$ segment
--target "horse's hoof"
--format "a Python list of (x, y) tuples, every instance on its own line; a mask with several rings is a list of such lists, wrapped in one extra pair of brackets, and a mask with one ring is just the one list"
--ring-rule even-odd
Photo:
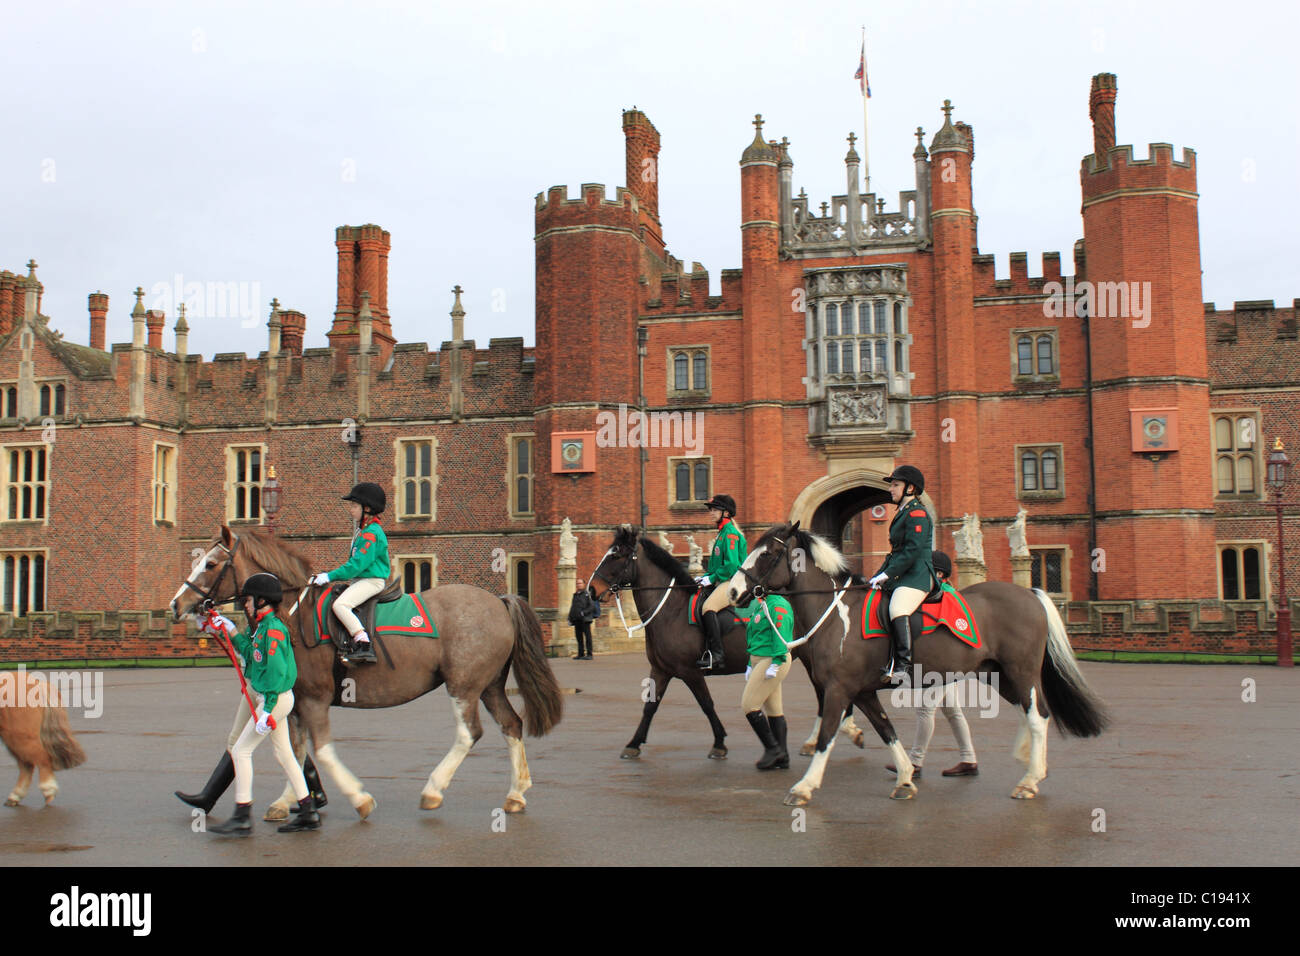
[(1037, 794), (1036, 789), (1020, 785), (1018, 785), (1012, 792), (1010, 796), (1014, 799), (1028, 800), (1036, 798)]
[(719, 747), (715, 746), (710, 751), (708, 755), (708, 759), (723, 760), (727, 759), (728, 750), (724, 747)]
[(631, 747), (625, 747), (620, 755), (620, 759), (629, 760), (639, 759), (641, 754), (639, 748)]
[(852, 741), (855, 746), (860, 749), (865, 749), (865, 740), (863, 731), (859, 731), (851, 737)]
[(804, 795), (792, 789), (785, 797), (783, 801), (784, 805), (795, 807), (802, 807), (807, 805), (810, 801), (810, 797)]
[(442, 805), (443, 797), (441, 794), (427, 794), (421, 793), (420, 809), (425, 810), (432, 810), (437, 809)]
[(916, 785), (910, 782), (898, 785), (891, 791), (890, 798), (897, 800), (905, 800), (914, 798), (918, 791)]
[(800, 748), (799, 753), (802, 756), (811, 756), (815, 753), (816, 747), (816, 743), (806, 743)]
[(518, 813), (524, 811), (527, 802), (521, 797), (508, 797), (503, 808), (506, 813)]
[(14, 807), (20, 805), (20, 800), (11, 795), (4, 801), (4, 806), (9, 807)]
[(289, 816), (289, 810), (287, 806), (276, 804), (271, 804), (263, 817), (264, 821), (274, 822), (287, 820)]
[(375, 798), (368, 794), (363, 794), (363, 801), (355, 807), (361, 820), (365, 820), (373, 812), (377, 805)]

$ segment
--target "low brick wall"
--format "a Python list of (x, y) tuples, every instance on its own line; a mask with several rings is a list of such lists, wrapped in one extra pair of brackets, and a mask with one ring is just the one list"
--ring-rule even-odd
[(166, 613), (145, 611), (60, 611), (32, 613), (20, 618), (0, 613), (0, 662), (44, 660), (128, 659), (132, 658), (179, 659), (226, 656), (216, 643), (202, 635), (189, 622), (173, 623)]
[[(1065, 608), (1065, 618), (1072, 645), (1079, 650), (1238, 654), (1268, 654), (1276, 651), (1277, 629), (1276, 618), (1269, 615), (1264, 601), (1226, 602), (1208, 601), (1185, 601), (1073, 602)], [(1296, 621), (1296, 603), (1292, 601), (1292, 615)]]

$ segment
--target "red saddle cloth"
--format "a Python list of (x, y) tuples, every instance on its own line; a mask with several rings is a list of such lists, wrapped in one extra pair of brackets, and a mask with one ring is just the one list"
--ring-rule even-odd
[[(923, 603), (920, 609), (923, 616), (923, 633), (929, 633), (944, 625), (959, 639), (975, 648), (983, 646), (977, 623), (965, 600), (956, 589), (945, 583), (941, 587), (940, 601)], [(862, 638), (869, 639), (888, 635), (887, 605), (880, 589), (872, 589), (863, 604), (862, 623)]]
[[(688, 603), (688, 623), (693, 626), (702, 624), (702, 610), (704, 589), (697, 590)], [(741, 609), (731, 608), (737, 622), (746, 624), (750, 621), (750, 617), (740, 617)]]

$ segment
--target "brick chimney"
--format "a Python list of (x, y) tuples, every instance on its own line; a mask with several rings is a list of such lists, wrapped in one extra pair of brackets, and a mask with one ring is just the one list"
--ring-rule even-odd
[(664, 253), (662, 231), (658, 210), (660, 134), (645, 114), (635, 108), (622, 112), (623, 129), (625, 134), (626, 178), (627, 189), (637, 198), (640, 215), (640, 222), (651, 250), (662, 259)]
[(162, 338), (165, 321), (165, 312), (161, 310), (148, 310), (146, 314), (147, 338), (147, 347), (162, 350)]
[(332, 348), (344, 349), (359, 345), (360, 339), (357, 319), (361, 308), (361, 292), (369, 293), (373, 335), (373, 342), (380, 350), (380, 368), (385, 365), (395, 343), (387, 309), (387, 268), (391, 239), (390, 234), (377, 225), (367, 224), (358, 227), (343, 226), (336, 229), (336, 245), (338, 252), (337, 304), (333, 325), (327, 335)]
[(1093, 76), (1090, 99), (1090, 116), (1093, 122), (1094, 142), (1094, 153), (1098, 167), (1108, 165), (1108, 152), (1116, 144), (1115, 121), (1115, 103), (1117, 95), (1117, 83), (1115, 74), (1103, 73)]
[(291, 310), (281, 310), (280, 317), (282, 325), (280, 345), (283, 353), (296, 356), (302, 356), (306, 319), (305, 314), (299, 311)]
[(90, 334), (89, 343), (90, 347), (103, 351), (106, 344), (106, 316), (109, 306), (109, 296), (98, 291), (88, 296), (88, 306), (90, 318)]

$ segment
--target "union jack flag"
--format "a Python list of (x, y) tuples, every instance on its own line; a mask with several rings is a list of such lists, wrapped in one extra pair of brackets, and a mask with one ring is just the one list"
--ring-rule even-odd
[(864, 39), (860, 58), (860, 62), (856, 72), (854, 78), (859, 80), (861, 90), (868, 99), (871, 95), (865, 59), (865, 41)]

